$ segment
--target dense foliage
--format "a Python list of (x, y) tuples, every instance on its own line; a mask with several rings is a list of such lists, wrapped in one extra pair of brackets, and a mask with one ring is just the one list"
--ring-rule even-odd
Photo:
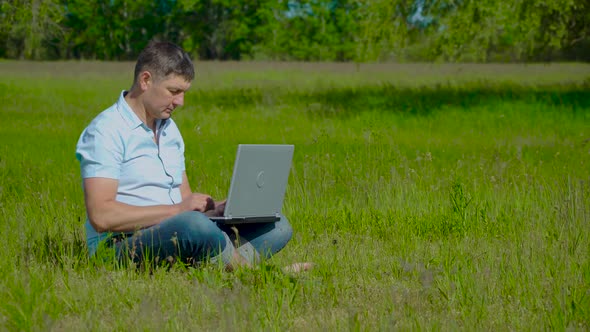
[(516, 0), (511, 2), (496, 0), (299, 0), (278, 1), (264, 0), (97, 0), (0, 0), (0, 57), (26, 59), (87, 59), (118, 60), (133, 59), (148, 41), (154, 38), (169, 40), (180, 44), (198, 58), (228, 60), (257, 59), (325, 61), (412, 60), (477, 61), (590, 60), (590, 0)]

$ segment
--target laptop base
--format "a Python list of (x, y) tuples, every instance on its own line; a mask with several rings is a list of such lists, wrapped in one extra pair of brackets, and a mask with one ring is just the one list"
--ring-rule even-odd
[(231, 217), (233, 218), (225, 217), (210, 217), (211, 220), (221, 225), (230, 225), (247, 224), (268, 223), (280, 221), (280, 217), (274, 216), (270, 216), (268, 217)]

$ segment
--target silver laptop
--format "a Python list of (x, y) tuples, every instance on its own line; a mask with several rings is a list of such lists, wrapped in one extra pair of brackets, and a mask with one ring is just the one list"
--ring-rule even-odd
[(269, 145), (239, 144), (238, 148), (224, 214), (220, 217), (209, 217), (214, 221), (223, 224), (234, 224), (253, 223), (274, 222), (279, 220), (281, 212), (291, 166), (294, 149), (294, 145)]

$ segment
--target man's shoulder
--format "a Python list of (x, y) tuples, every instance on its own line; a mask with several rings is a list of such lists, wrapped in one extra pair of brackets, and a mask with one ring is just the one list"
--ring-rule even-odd
[(175, 121), (171, 118), (170, 118), (166, 120), (166, 124), (165, 131), (171, 134), (181, 137), (181, 134), (179, 129)]
[(95, 117), (89, 124), (86, 129), (86, 131), (109, 132), (118, 132), (122, 130), (125, 123), (119, 112), (117, 110), (116, 103), (110, 107), (104, 110)]
[(82, 132), (76, 145), (76, 155), (79, 160), (88, 155), (95, 150), (97, 146), (103, 147), (110, 146), (118, 146), (118, 142), (120, 142), (120, 134), (121, 130), (117, 128), (117, 122), (119, 122), (115, 104), (96, 115)]

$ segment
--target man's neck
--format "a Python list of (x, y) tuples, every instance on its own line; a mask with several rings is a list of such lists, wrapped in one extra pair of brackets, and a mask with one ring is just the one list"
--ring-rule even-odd
[(156, 121), (154, 118), (150, 117), (146, 110), (144, 105), (141, 100), (141, 93), (138, 93), (132, 88), (124, 97), (127, 103), (130, 107), (133, 112), (137, 115), (140, 120), (150, 128), (155, 131), (155, 127)]

